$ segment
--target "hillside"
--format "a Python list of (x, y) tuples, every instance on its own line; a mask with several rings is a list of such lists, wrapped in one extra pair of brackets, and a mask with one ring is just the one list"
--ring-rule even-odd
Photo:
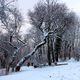
[(57, 64), (63, 64), (68, 63), (68, 65), (64, 65), (54, 66), (48, 67), (48, 66), (41, 68), (35, 68), (35, 69), (32, 67), (22, 67), (21, 71), (16, 73), (12, 73), (6, 76), (2, 76), (1, 75), (0, 80), (80, 80), (80, 62), (77, 62), (72, 59), (73, 60), (70, 60), (66, 62), (61, 62)]

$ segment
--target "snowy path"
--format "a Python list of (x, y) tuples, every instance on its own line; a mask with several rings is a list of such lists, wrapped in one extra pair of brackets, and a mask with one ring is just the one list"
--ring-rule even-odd
[(80, 80), (80, 62), (68, 62), (68, 65), (56, 66), (50, 67), (38, 68), (34, 69), (33, 67), (26, 68), (28, 67), (23, 67), (23, 70), (21, 72), (13, 73), (7, 76), (2, 76), (1, 75), (0, 80)]

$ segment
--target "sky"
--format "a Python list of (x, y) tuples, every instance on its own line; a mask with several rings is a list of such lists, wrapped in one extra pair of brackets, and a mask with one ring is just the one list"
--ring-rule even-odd
[(28, 20), (27, 15), (28, 10), (29, 10), (33, 9), (34, 5), (40, 0), (18, 0), (18, 3), (17, 1), (16, 5), (19, 9), (22, 14), (23, 17), (24, 15), (25, 21), (25, 22), (21, 29), (23, 35), (24, 34), (25, 34), (26, 31), (30, 31), (28, 30), (32, 27), (31, 26), (29, 22), (29, 18)]
[(25, 14), (26, 15), (28, 11), (29, 10), (33, 9), (34, 5), (40, 0), (18, 0), (17, 6), (18, 6), (21, 11), (22, 9), (23, 14)]
[[(27, 13), (29, 9), (33, 9), (33, 8), (38, 1), (41, 1), (39, 0), (18, 0), (17, 6), (18, 6), (21, 11), (22, 9), (23, 14), (27, 14)], [(58, 1), (64, 2), (67, 6), (69, 8), (74, 11), (78, 14), (80, 14), (80, 0), (60, 0)]]
[[(31, 26), (28, 21), (27, 14), (28, 10), (32, 10), (34, 8), (35, 4), (37, 4), (38, 1), (41, 1), (39, 0), (18, 0), (17, 5), (17, 6), (20, 10), (22, 13), (22, 14), (26, 20), (27, 24), (26, 22), (24, 27), (25, 27), (27, 28), (22, 28), (22, 31), (24, 31), (28, 30)], [(73, 11), (78, 15), (80, 16), (80, 0), (59, 0), (60, 2), (65, 3), (68, 8)]]
[(69, 9), (73, 10), (76, 14), (80, 16), (80, 0), (62, 0), (62, 2), (64, 2), (66, 4)]

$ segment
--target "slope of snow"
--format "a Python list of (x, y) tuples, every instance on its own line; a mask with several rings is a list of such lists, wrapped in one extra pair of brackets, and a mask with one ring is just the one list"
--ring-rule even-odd
[[(41, 68), (35, 68), (35, 69), (32, 67), (28, 67), (30, 68), (23, 66), (25, 67), (22, 67), (21, 71), (16, 73), (13, 73), (9, 75), (5, 76), (1, 76), (0, 79), (1, 80), (80, 80), (80, 62), (77, 62), (72, 59), (72, 60), (65, 62), (69, 64), (67, 65), (63, 65), (57, 66), (47, 67), (49, 66)], [(61, 64), (64, 64), (64, 62), (61, 62)]]

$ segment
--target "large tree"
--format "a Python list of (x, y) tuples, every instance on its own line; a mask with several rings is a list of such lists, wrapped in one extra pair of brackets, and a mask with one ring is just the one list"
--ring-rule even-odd
[[(7, 72), (9, 68), (11, 66), (15, 67), (14, 66), (17, 64), (13, 62), (18, 61), (14, 59), (17, 59), (17, 57), (14, 58), (14, 54), (19, 46), (17, 45), (21, 44), (17, 42), (20, 41), (22, 44), (22, 41), (20, 39), (20, 34), (19, 36), (21, 26), (22, 24), (22, 19), (23, 21), (22, 16), (20, 12), (15, 5), (16, 0), (0, 0), (0, 23), (2, 28), (5, 29), (8, 35), (7, 34), (8, 40), (0, 40), (0, 44), (4, 43), (3, 44), (3, 45), (7, 45), (7, 47), (5, 46), (6, 47), (2, 46), (0, 47), (3, 48), (4, 51), (6, 49), (4, 48), (9, 49), (11, 50), (8, 50), (9, 52), (7, 56), (8, 56), (7, 59), (5, 57), (6, 61), (6, 64), (5, 62), (6, 66)], [(11, 47), (14, 49), (9, 48)], [(7, 54), (6, 50), (5, 53)], [(16, 46), (15, 44), (16, 42)], [(8, 62), (7, 60), (8, 58)]]
[[(56, 1), (52, 1), (46, 0), (46, 2), (39, 2), (36, 6), (33, 11), (29, 11), (29, 15), (30, 21), (33, 26), (34, 27), (35, 27), (40, 30), (41, 30), (42, 34), (43, 34), (43, 38), (44, 38), (41, 43), (37, 44), (31, 53), (25, 56), (21, 59), (17, 65), (16, 70), (18, 69), (19, 70), (20, 68), (26, 60), (28, 60), (31, 56), (35, 54), (36, 50), (37, 50), (46, 43), (47, 43), (48, 51), (47, 55), (48, 59), (48, 64), (51, 65), (52, 57), (53, 59), (53, 61), (56, 62), (58, 61), (59, 54), (61, 49), (61, 47), (63, 36), (64, 33), (73, 26), (74, 28), (75, 24), (75, 15), (72, 14), (67, 8), (64, 4), (57, 3)], [(54, 45), (54, 50), (53, 48)], [(25, 47), (25, 44), (24, 45)]]
[[(75, 25), (75, 15), (71, 14), (73, 13), (69, 11), (65, 5), (66, 4), (61, 4), (57, 2), (54, 0), (46, 0), (46, 2), (39, 2), (35, 8), (34, 7), (34, 11), (29, 11), (29, 16), (31, 24), (35, 27), (39, 29), (40, 29), (43, 34), (46, 32), (48, 32), (52, 30), (55, 30), (56, 28), (56, 32), (55, 35), (57, 36), (48, 35), (47, 45), (48, 47), (48, 51), (47, 56), (48, 60), (48, 64), (51, 65), (51, 56), (52, 54), (53, 62), (58, 61), (58, 55), (60, 51), (61, 43), (61, 39), (66, 30), (68, 30), (70, 27)], [(53, 45), (52, 45), (54, 41), (54, 37), (55, 38), (54, 49), (54, 53), (53, 50)]]

